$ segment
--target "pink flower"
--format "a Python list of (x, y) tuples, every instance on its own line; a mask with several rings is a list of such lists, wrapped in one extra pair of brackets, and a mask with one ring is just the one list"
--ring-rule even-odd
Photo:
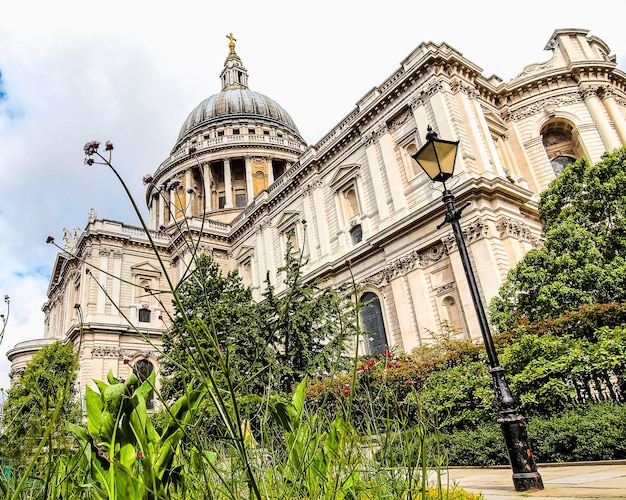
[(90, 156), (96, 153), (99, 147), (100, 143), (97, 141), (93, 141), (86, 143), (84, 147), (84, 151), (87, 156)]
[(54, 242), (54, 237), (50, 236), (49, 235), (46, 239), (46, 243), (49, 244)]
[(85, 164), (90, 166), (94, 164), (94, 159), (92, 158), (86, 158), (84, 164), (85, 162)]
[(407, 380), (405, 381), (405, 385), (410, 386), (414, 385), (413, 384), (413, 381), (409, 379), (410, 380)]
[(148, 174), (144, 176), (143, 176), (142, 180), (144, 185), (146, 185), (152, 182), (154, 177)]
[(129, 364), (130, 360), (129, 359), (125, 357), (123, 360), (123, 364)]
[(188, 148), (188, 153), (191, 154), (195, 153), (196, 151), (196, 147), (192, 147), (194, 146)]
[(105, 145), (105, 151), (109, 151), (113, 150), (113, 144), (109, 141), (107, 141)]
[(195, 192), (195, 189), (192, 187), (188, 187), (190, 188), (187, 188), (186, 192), (189, 194), (191, 194)]

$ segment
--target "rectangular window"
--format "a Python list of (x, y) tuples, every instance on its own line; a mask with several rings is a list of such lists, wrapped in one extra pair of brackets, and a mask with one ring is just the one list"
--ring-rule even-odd
[(142, 308), (140, 309), (139, 310), (139, 322), (150, 322), (151, 320), (151, 313), (150, 309)]
[(233, 135), (240, 135), (240, 129), (236, 128), (238, 129), (233, 129)]
[(223, 209), (225, 207), (226, 201), (226, 197), (224, 196), (220, 196), (219, 199), (219, 209)]
[(245, 193), (243, 194), (236, 194), (236, 207), (245, 207), (246, 205), (246, 195)]
[(350, 230), (351, 239), (354, 246), (362, 241), (362, 228), (360, 224), (355, 226)]

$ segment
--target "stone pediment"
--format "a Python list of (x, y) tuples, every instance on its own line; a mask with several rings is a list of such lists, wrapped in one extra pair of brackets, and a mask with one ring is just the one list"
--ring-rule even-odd
[(300, 219), (300, 213), (297, 211), (285, 211), (281, 216), (277, 223), (277, 229), (281, 232), (283, 231), (296, 222)]
[(334, 174), (330, 181), (329, 185), (332, 189), (337, 190), (343, 186), (346, 183), (352, 180), (360, 174), (360, 164), (349, 164), (347, 165), (343, 165), (337, 168), (337, 170)]
[(162, 270), (154, 265), (149, 261), (144, 261), (144, 262), (131, 266), (131, 271), (133, 275), (143, 275), (155, 277), (159, 277), (162, 273)]

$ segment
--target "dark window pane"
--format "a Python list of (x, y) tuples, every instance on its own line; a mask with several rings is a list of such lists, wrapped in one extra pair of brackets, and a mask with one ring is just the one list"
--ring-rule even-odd
[(139, 322), (150, 322), (151, 320), (151, 312), (149, 309), (143, 308), (139, 310)]
[(382, 354), (388, 347), (384, 323), (379, 299), (373, 292), (366, 292), (361, 298), (362, 305), (360, 311), (361, 320), (363, 325), (365, 352), (367, 354)]

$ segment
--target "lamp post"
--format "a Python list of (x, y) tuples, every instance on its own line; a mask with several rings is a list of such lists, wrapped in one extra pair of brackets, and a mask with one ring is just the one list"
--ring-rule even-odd
[(489, 367), (493, 380), (497, 408), (500, 415), (498, 420), (506, 443), (509, 459), (513, 473), (513, 481), (516, 491), (525, 491), (535, 489), (543, 489), (543, 483), (535, 462), (526, 433), (525, 420), (517, 411), (514, 401), (496, 352), (486, 316), (459, 221), (462, 213), (469, 203), (459, 208), (455, 206), (453, 194), (446, 188), (445, 181), (452, 177), (458, 148), (458, 141), (449, 141), (438, 139), (436, 134), (429, 125), (426, 137), (427, 143), (418, 151), (411, 155), (426, 173), (432, 181), (441, 182), (444, 188), (442, 200), (446, 208), (445, 220), (437, 228), (447, 223), (451, 224), (477, 316), (483, 340), (488, 355)]

